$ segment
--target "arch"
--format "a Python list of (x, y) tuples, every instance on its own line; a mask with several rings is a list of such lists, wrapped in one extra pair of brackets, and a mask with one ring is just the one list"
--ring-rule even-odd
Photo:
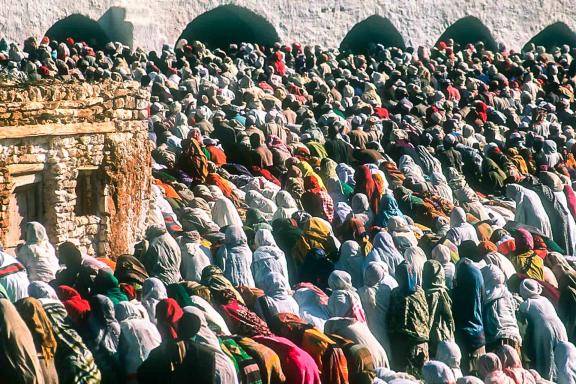
[(372, 44), (381, 44), (387, 47), (396, 47), (405, 48), (404, 39), (396, 27), (388, 19), (378, 15), (373, 15), (358, 23), (349, 31), (340, 44), (340, 49), (350, 51), (354, 53), (363, 53), (367, 52)]
[(126, 21), (126, 9), (121, 7), (110, 7), (102, 16), (98, 21), (101, 27), (105, 29), (111, 40), (116, 42), (120, 42), (131, 47), (133, 46), (133, 32), (134, 28), (132, 23)]
[(446, 41), (449, 39), (453, 39), (454, 43), (464, 46), (468, 44), (475, 44), (479, 42), (483, 42), (486, 48), (490, 50), (496, 50), (498, 46), (490, 31), (478, 18), (472, 16), (468, 16), (458, 20), (446, 29), (444, 33), (440, 37), (436, 43), (437, 46), (439, 42)]
[(273, 25), (268, 22), (265, 18), (245, 8), (228, 4), (213, 9), (200, 15), (187, 25), (178, 40), (185, 39), (189, 41), (196, 40), (201, 41), (210, 48), (226, 48), (233, 43), (240, 43), (244, 42), (261, 44), (270, 46), (279, 41), (279, 37)]
[(548, 50), (554, 47), (558, 47), (565, 44), (571, 47), (576, 47), (576, 33), (563, 22), (556, 22), (546, 27), (536, 35), (524, 46), (523, 51), (527, 48), (528, 44), (532, 43), (536, 46), (544, 46)]
[(111, 40), (99, 23), (81, 14), (73, 14), (57, 22), (44, 34), (51, 39), (61, 42), (70, 37), (77, 41), (83, 41), (95, 49), (101, 49)]

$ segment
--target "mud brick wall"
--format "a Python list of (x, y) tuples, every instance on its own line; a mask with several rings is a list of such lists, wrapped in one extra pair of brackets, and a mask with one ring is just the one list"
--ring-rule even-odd
[[(143, 236), (149, 205), (151, 174), (150, 151), (146, 123), (149, 94), (135, 83), (106, 82), (97, 84), (83, 83), (42, 82), (29, 85), (0, 84), (0, 230), (0, 242), (9, 249), (15, 245), (17, 236), (14, 231), (26, 215), (39, 215), (53, 244), (71, 241), (80, 245), (82, 250), (91, 255), (116, 257), (131, 250), (134, 243)], [(97, 186), (88, 183), (86, 194), (96, 207), (88, 213), (78, 209), (79, 202), (87, 196), (76, 196), (79, 179), (90, 175)], [(17, 199), (18, 189), (37, 182), (41, 207), (21, 196)], [(34, 207), (21, 207), (24, 203)]]

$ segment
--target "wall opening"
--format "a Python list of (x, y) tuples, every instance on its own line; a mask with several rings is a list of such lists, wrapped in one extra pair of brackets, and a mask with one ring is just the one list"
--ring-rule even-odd
[(576, 33), (563, 22), (557, 22), (550, 25), (536, 35), (522, 48), (527, 50), (528, 44), (532, 43), (536, 46), (544, 46), (548, 51), (555, 47), (559, 47), (566, 44), (572, 47), (576, 47)]
[(131, 47), (133, 46), (133, 24), (125, 20), (126, 16), (126, 9), (121, 7), (110, 7), (102, 16), (98, 21), (98, 22), (106, 32), (110, 39), (115, 42), (120, 42)]
[(43, 194), (43, 184), (39, 175), (27, 175), (27, 176), (15, 178), (15, 187), (9, 201), (8, 206), (9, 215), (10, 219), (4, 246), (10, 253), (20, 242), (23, 238), (23, 233), (24, 225), (31, 221), (36, 221), (43, 224), (45, 215), (44, 213)]
[(381, 44), (386, 47), (396, 47), (405, 48), (405, 44), (402, 36), (393, 24), (386, 18), (376, 15), (374, 15), (355, 25), (348, 33), (340, 44), (340, 49), (356, 53), (367, 53), (375, 44)]
[(208, 47), (212, 49), (217, 48), (226, 48), (233, 43), (240, 43), (244, 42), (255, 43), (270, 46), (279, 41), (279, 37), (274, 27), (263, 17), (247, 9), (233, 5), (225, 5), (218, 7), (199, 16), (186, 26), (179, 39), (185, 39), (189, 42), (196, 40), (202, 41)]
[(454, 43), (459, 45), (462, 47), (468, 44), (475, 44), (479, 42), (483, 42), (486, 48), (490, 50), (496, 50), (498, 46), (489, 29), (477, 18), (472, 16), (468, 16), (457, 21), (446, 29), (437, 42), (436, 45), (443, 41), (445, 42), (450, 39), (453, 39)]
[(73, 38), (76, 42), (86, 42), (87, 44), (95, 49), (103, 49), (106, 43), (112, 41), (99, 23), (85, 16), (78, 14), (73, 14), (55, 23), (45, 34), (49, 38), (60, 42), (64, 41), (69, 37)]
[(76, 196), (75, 215), (80, 216), (97, 215), (101, 212), (99, 208), (101, 196), (103, 195), (103, 181), (100, 172), (96, 169), (88, 169), (86, 170), (80, 170), (77, 177), (75, 190)]

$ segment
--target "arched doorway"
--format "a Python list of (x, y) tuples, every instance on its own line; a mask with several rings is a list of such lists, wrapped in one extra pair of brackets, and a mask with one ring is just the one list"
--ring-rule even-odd
[(405, 44), (402, 36), (393, 24), (386, 18), (377, 15), (373, 15), (354, 26), (348, 33), (342, 41), (340, 45), (340, 49), (356, 53), (364, 53), (368, 51), (373, 44), (381, 44), (387, 47), (397, 47), (404, 48)]
[(470, 44), (475, 44), (479, 42), (483, 42), (486, 48), (490, 50), (496, 50), (498, 46), (491, 33), (488, 29), (478, 18), (471, 16), (467, 16), (457, 21), (445, 30), (445, 31), (437, 41), (436, 46), (439, 42), (451, 39), (455, 42), (453, 43), (463, 46)]
[(240, 43), (244, 42), (261, 44), (269, 46), (279, 41), (279, 37), (274, 27), (263, 17), (245, 8), (232, 5), (223, 5), (200, 15), (187, 25), (179, 39), (185, 39), (189, 41), (198, 40), (203, 42), (208, 48), (226, 48), (233, 43)]
[(547, 50), (547, 51), (554, 47), (558, 47), (565, 44), (571, 47), (576, 47), (576, 33), (572, 30), (563, 22), (557, 22), (545, 28), (531, 39), (524, 47), (525, 50), (529, 44), (532, 43), (536, 46), (544, 46)]
[(44, 35), (47, 36), (51, 39), (61, 42), (70, 37), (78, 42), (81, 41), (85, 42), (90, 46), (96, 49), (101, 49), (111, 40), (99, 23), (85, 16), (78, 14), (73, 14), (55, 23)]

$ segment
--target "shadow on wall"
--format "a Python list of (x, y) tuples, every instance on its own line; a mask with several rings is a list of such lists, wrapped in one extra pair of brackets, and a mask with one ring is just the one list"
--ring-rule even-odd
[(572, 30), (563, 22), (557, 22), (550, 25), (533, 37), (523, 48), (523, 51), (527, 49), (528, 45), (532, 43), (536, 46), (544, 46), (548, 52), (554, 47), (559, 47), (566, 44), (572, 47), (576, 46), (576, 33)]
[(463, 46), (470, 44), (475, 44), (478, 42), (483, 42), (486, 48), (490, 50), (497, 50), (498, 45), (489, 30), (478, 18), (471, 16), (467, 16), (457, 21), (445, 30), (445, 31), (441, 36), (436, 43), (436, 47), (442, 41), (446, 42), (447, 40), (452, 39), (454, 43)]
[(106, 32), (111, 41), (120, 42), (131, 47), (133, 46), (133, 32), (134, 28), (132, 23), (126, 21), (126, 9), (119, 7), (111, 7), (102, 16), (98, 21), (98, 22)]
[(365, 53), (371, 49), (375, 44), (381, 44), (386, 47), (396, 47), (405, 48), (405, 44), (401, 35), (394, 25), (386, 18), (377, 15), (373, 15), (354, 26), (348, 33), (340, 44), (340, 49), (356, 53)]
[(189, 42), (196, 40), (202, 41), (209, 48), (226, 48), (233, 43), (240, 43), (245, 42), (256, 43), (270, 46), (279, 41), (279, 37), (274, 27), (263, 17), (247, 9), (233, 5), (223, 5), (200, 15), (187, 25), (178, 40), (185, 39)]
[(126, 12), (125, 8), (115, 7), (111, 7), (106, 12), (98, 21), (96, 21), (86, 16), (79, 14), (73, 14), (58, 21), (44, 34), (52, 40), (62, 42), (71, 36), (76, 42), (85, 42), (92, 47), (98, 50), (103, 49), (108, 42), (114, 41), (118, 41), (131, 47), (133, 44), (133, 25), (125, 20)]

